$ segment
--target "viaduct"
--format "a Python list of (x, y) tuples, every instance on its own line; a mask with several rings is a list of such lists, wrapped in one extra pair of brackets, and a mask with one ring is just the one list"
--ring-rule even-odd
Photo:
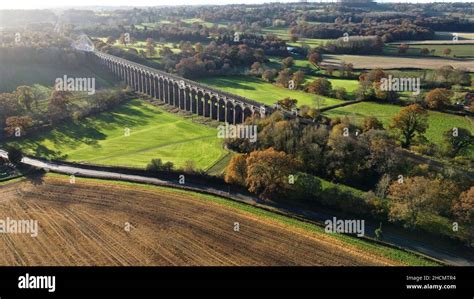
[(254, 114), (264, 117), (272, 113), (274, 109), (265, 105), (242, 97), (218, 90), (214, 89), (210, 87), (184, 78), (161, 71), (121, 58), (112, 55), (97, 51), (88, 52), (96, 62), (113, 72), (115, 76), (122, 80), (129, 86), (138, 92), (143, 93), (183, 110), (215, 120), (232, 124), (236, 124), (243, 123), (246, 118)]

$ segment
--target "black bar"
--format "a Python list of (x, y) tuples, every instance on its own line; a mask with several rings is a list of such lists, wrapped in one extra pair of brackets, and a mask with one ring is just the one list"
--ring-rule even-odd
[[(245, 298), (255, 297), (262, 298), (278, 297), (295, 298), (426, 298), (474, 298), (474, 272), (472, 267), (0, 267), (0, 299), (24, 297), (35, 298), (39, 296), (48, 298), (89, 298), (97, 296), (103, 298), (116, 298), (120, 297), (141, 298), (185, 297), (220, 298), (236, 297)], [(53, 294), (44, 289), (18, 289), (18, 277), (26, 274), (44, 276), (54, 275), (56, 279), (56, 289)], [(418, 284), (422, 285), (426, 284), (455, 285), (457, 289), (439, 290), (428, 289), (420, 290), (407, 290), (407, 284)], [(430, 281), (407, 281), (407, 276), (430, 277)], [(446, 280), (432, 280), (436, 278), (449, 278)]]

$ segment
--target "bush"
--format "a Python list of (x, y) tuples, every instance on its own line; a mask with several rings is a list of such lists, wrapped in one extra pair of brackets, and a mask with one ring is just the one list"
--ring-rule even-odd
[(174, 166), (172, 162), (169, 162), (163, 163), (161, 159), (152, 159), (150, 163), (147, 165), (146, 170), (152, 172), (167, 171), (171, 171), (174, 167)]
[(305, 173), (301, 173), (295, 177), (295, 181), (291, 188), (294, 191), (290, 193), (292, 198), (299, 200), (305, 200), (314, 201), (320, 194), (322, 190), (322, 185), (320, 180), (316, 177)]
[(11, 163), (15, 165), (17, 165), (22, 162), (21, 161), (23, 157), (23, 153), (21, 150), (21, 149), (14, 147), (9, 147), (8, 149), (7, 147), (8, 158)]
[(383, 237), (382, 224), (381, 222), (379, 226), (375, 231), (375, 235), (377, 240), (381, 240)]
[(337, 87), (339, 88), (335, 88), (333, 92), (334, 92), (335, 99), (336, 98), (342, 100), (346, 100), (348, 99), (348, 95), (346, 89), (342, 87)]

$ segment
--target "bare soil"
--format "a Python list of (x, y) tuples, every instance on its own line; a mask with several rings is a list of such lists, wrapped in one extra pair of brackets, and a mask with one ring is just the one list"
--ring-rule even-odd
[[(86, 180), (78, 178), (75, 184), (70, 184), (67, 178), (46, 176), (41, 184), (24, 181), (0, 186), (0, 219), (29, 219), (38, 220), (39, 230), (38, 236), (34, 238), (27, 234), (0, 234), (0, 265), (70, 265), (74, 266), (119, 265), (174, 265), (323, 265), (338, 266), (361, 265), (395, 265), (390, 259), (371, 254), (324, 233), (311, 232), (204, 199), (170, 190)], [(240, 226), (240, 231), (233, 231), (236, 221)], [(130, 231), (126, 229), (128, 222), (131, 226)]]

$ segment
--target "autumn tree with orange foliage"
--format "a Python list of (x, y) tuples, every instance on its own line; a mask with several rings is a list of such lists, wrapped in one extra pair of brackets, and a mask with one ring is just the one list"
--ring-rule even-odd
[(299, 164), (294, 158), (282, 151), (277, 151), (272, 148), (269, 148), (265, 150), (252, 152), (246, 160), (247, 168), (247, 174), (246, 183), (250, 192), (256, 193), (265, 199), (269, 199), (285, 195), (290, 188), (289, 179), (289, 175), (296, 175)]
[(425, 101), (427, 105), (430, 109), (441, 109), (451, 104), (450, 98), (452, 97), (452, 93), (450, 90), (443, 88), (436, 88), (427, 93), (426, 98), (425, 96)]
[(238, 154), (233, 156), (227, 167), (225, 177), (225, 182), (232, 184), (236, 184), (246, 186), (247, 170), (247, 162), (246, 164), (247, 155), (242, 154)]
[(377, 119), (376, 117), (372, 116), (368, 116), (364, 118), (363, 125), (363, 132), (366, 132), (370, 130), (383, 130), (383, 126), (382, 122)]
[(453, 213), (460, 221), (464, 223), (468, 223), (474, 226), (474, 187), (472, 187), (468, 190), (467, 190), (460, 195), (458, 200), (454, 202), (453, 207)]
[(474, 186), (462, 193), (461, 194), (458, 200), (454, 202), (453, 207), (453, 213), (456, 217), (457, 220), (461, 222), (461, 224), (466, 226), (468, 231), (469, 237), (470, 246), (473, 246), (474, 240)]
[(434, 197), (435, 199), (439, 193), (439, 185), (427, 178), (419, 176), (416, 177), (406, 178), (401, 181), (396, 181), (391, 184), (389, 188), (390, 210), (389, 218), (393, 221), (403, 221), (407, 227), (415, 227), (418, 221), (420, 214), (432, 210)]
[(6, 122), (5, 132), (7, 136), (11, 136), (18, 132), (22, 137), (33, 124), (33, 121), (31, 117), (27, 116), (13, 116), (7, 118), (5, 124)]

